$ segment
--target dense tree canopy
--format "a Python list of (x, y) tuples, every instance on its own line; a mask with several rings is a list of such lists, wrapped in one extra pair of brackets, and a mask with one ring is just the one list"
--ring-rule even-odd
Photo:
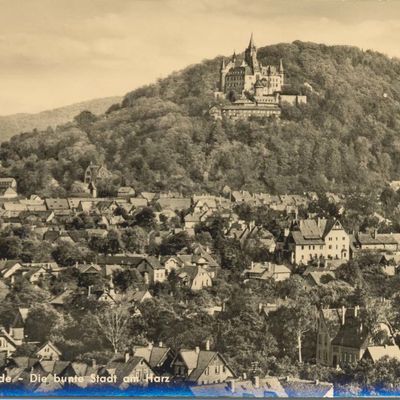
[[(219, 58), (189, 67), (149, 86), (143, 87), (128, 94), (122, 104), (111, 108), (104, 116), (94, 117), (88, 112), (82, 112), (73, 122), (59, 127), (53, 132), (33, 132), (20, 135), (1, 145), (0, 158), (2, 165), (0, 174), (17, 177), (21, 192), (27, 194), (62, 195), (75, 188), (89, 162), (105, 163), (114, 174), (99, 190), (105, 193), (115, 193), (116, 184), (130, 184), (141, 190), (173, 189), (188, 193), (197, 190), (219, 191), (227, 183), (231, 188), (277, 192), (315, 190), (353, 191), (357, 189), (366, 190), (373, 186), (382, 186), (388, 179), (397, 178), (400, 172), (400, 140), (398, 136), (400, 103), (399, 62), (378, 53), (347, 46), (328, 46), (297, 41), (291, 44), (282, 44), (265, 47), (259, 50), (260, 61), (276, 64), (281, 57), (284, 61), (287, 82), (308, 95), (308, 104), (299, 108), (284, 105), (281, 122), (255, 119), (235, 123), (231, 121), (215, 122), (208, 117), (207, 109), (214, 103), (213, 90), (218, 79)], [(385, 201), (390, 203), (390, 197), (386, 196)]]

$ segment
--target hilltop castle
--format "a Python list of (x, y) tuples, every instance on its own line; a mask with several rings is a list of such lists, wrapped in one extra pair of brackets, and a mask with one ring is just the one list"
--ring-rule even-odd
[(226, 94), (231, 92), (243, 94), (245, 92), (258, 92), (259, 95), (271, 95), (276, 92), (280, 92), (284, 83), (284, 72), (282, 60), (281, 59), (279, 67), (268, 65), (264, 66), (257, 58), (257, 49), (254, 42), (252, 34), (250, 40), (248, 47), (245, 51), (244, 59), (240, 61), (235, 53), (227, 64), (223, 58), (220, 71), (220, 91)]
[(232, 119), (242, 119), (253, 115), (260, 116), (270, 116), (274, 115), (279, 117), (281, 113), (280, 105), (284, 101), (293, 105), (301, 103), (306, 103), (307, 98), (297, 93), (289, 93), (284, 89), (285, 81), (285, 74), (282, 59), (280, 61), (279, 66), (267, 65), (263, 65), (257, 58), (257, 49), (251, 34), (250, 42), (241, 60), (235, 53), (228, 62), (223, 58), (221, 64), (220, 71), (219, 90), (215, 92), (215, 98), (228, 98), (232, 103), (231, 105), (222, 107), (214, 107), (210, 110), (210, 114), (215, 118), (222, 118), (222, 116), (226, 116)]

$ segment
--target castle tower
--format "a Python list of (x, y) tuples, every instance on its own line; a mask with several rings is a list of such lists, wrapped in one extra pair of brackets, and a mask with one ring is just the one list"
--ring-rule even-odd
[(284, 71), (282, 59), (280, 59), (279, 71), (278, 71), (280, 75), (281, 79), (281, 86), (285, 85), (284, 84)]
[(253, 37), (252, 33), (251, 36), (248, 47), (245, 51), (245, 61), (247, 65), (251, 67), (253, 74), (256, 72), (259, 72), (260, 68), (259, 69), (259, 64), (257, 58), (257, 49), (254, 43)]
[(261, 97), (263, 96), (264, 86), (261, 82), (260, 80), (257, 80), (254, 87), (255, 89), (255, 97)]
[(225, 91), (225, 77), (226, 73), (225, 68), (226, 70), (225, 61), (223, 57), (221, 64), (220, 71), (220, 91), (223, 92)]

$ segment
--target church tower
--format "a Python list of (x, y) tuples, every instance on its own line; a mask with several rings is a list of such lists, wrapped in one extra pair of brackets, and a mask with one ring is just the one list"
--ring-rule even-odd
[(246, 50), (245, 51), (245, 61), (247, 65), (251, 67), (252, 71), (253, 74), (260, 71), (260, 69), (259, 64), (257, 58), (257, 49), (254, 43), (253, 37), (253, 33), (252, 32), (249, 44)]

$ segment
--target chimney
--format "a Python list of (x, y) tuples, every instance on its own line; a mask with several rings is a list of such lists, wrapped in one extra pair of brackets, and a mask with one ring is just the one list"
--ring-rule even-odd
[(346, 309), (343, 305), (342, 308), (342, 325), (346, 324), (345, 323), (345, 319)]
[(128, 350), (126, 353), (125, 351), (125, 358), (124, 356), (125, 360), (125, 364), (126, 363), (128, 362), (130, 358), (130, 354)]
[(259, 376), (255, 376), (252, 378), (252, 382), (255, 388), (258, 389), (260, 386)]
[(200, 351), (200, 347), (198, 346), (196, 346), (195, 349), (196, 354), (199, 354)]
[(206, 340), (205, 346), (205, 350), (208, 351), (210, 351), (210, 340)]
[(228, 381), (227, 380), (227, 384), (229, 389), (231, 393), (234, 393), (235, 391), (235, 381), (236, 380), (232, 379)]

